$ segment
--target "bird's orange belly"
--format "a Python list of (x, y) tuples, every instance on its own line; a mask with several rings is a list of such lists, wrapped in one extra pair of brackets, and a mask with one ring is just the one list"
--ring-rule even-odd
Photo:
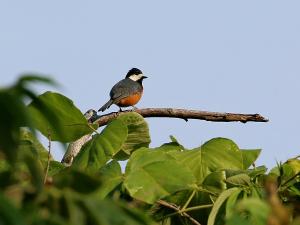
[(136, 93), (136, 94), (126, 97), (120, 100), (117, 104), (118, 106), (123, 107), (133, 106), (138, 103), (139, 100), (141, 99), (142, 93)]

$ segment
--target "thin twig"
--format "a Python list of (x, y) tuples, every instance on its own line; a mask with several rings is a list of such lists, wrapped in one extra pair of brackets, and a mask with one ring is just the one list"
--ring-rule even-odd
[(196, 193), (196, 190), (193, 190), (192, 194), (189, 196), (189, 198), (181, 210), (181, 211), (185, 211), (185, 210), (188, 206)]
[(190, 207), (186, 208), (184, 212), (195, 211), (196, 210), (209, 208), (213, 207), (213, 204), (210, 204), (206, 205), (202, 205)]
[[(160, 117), (179, 118), (188, 121), (188, 119), (194, 119), (210, 121), (217, 122), (236, 122), (238, 121), (244, 123), (252, 121), (253, 122), (268, 122), (268, 120), (259, 114), (250, 114), (230, 113), (210, 112), (206, 111), (194, 110), (183, 109), (165, 108), (146, 108), (142, 109), (137, 109), (133, 111), (138, 113), (144, 117)], [(131, 112), (129, 109), (128, 111), (118, 112), (119, 113), (114, 112), (95, 117), (94, 122), (98, 123), (99, 126), (103, 126), (107, 124), (111, 120), (124, 113)]]
[(169, 203), (163, 200), (159, 200), (156, 202), (164, 206), (165, 206), (174, 210), (179, 214), (183, 216), (188, 218), (190, 221), (196, 225), (201, 225), (200, 223), (188, 214), (185, 212), (181, 212), (180, 207), (176, 206), (175, 204)]
[(200, 192), (204, 192), (214, 196), (219, 196), (217, 194), (204, 188), (200, 187), (199, 187), (196, 189)]
[(197, 210), (211, 208), (213, 207), (213, 204), (210, 204), (206, 205), (200, 205), (186, 208), (184, 211), (182, 209), (181, 212), (177, 211), (173, 213), (171, 213), (163, 217), (163, 219), (174, 216), (174, 215), (178, 215), (179, 214), (183, 211), (184, 212), (196, 211)]
[(44, 184), (46, 184), (49, 170), (50, 165), (51, 153), (51, 135), (49, 131), (48, 134), (48, 154), (47, 163), (44, 179)]

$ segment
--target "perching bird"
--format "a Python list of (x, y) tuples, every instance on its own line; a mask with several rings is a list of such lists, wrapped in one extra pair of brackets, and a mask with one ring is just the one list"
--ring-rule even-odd
[(125, 78), (117, 83), (113, 86), (110, 92), (110, 100), (99, 109), (98, 111), (102, 111), (102, 112), (107, 109), (113, 104), (115, 104), (120, 107), (120, 112), (121, 110), (122, 112), (121, 107), (126, 107), (133, 106), (138, 103), (143, 93), (143, 84), (142, 86), (143, 79), (147, 78), (147, 77), (143, 75), (142, 71), (136, 68), (131, 68), (133, 69), (129, 70)]

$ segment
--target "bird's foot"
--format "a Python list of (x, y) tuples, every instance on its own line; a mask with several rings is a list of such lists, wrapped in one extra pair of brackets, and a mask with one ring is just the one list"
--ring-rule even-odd
[(133, 112), (137, 110), (138, 108), (134, 106), (133, 105), (131, 111)]

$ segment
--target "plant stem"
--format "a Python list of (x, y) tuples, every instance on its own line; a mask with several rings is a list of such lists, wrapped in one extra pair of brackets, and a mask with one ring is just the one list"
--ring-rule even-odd
[(183, 207), (180, 211), (183, 211), (181, 212), (185, 211), (185, 210), (188, 206), (193, 198), (196, 192), (196, 190), (193, 190), (193, 191), (189, 198)]
[(95, 128), (94, 130), (94, 126), (93, 128), (91, 124), (88, 124), (88, 127), (94, 131), (95, 133), (99, 134), (99, 133)]
[(49, 170), (50, 165), (51, 149), (51, 135), (49, 131), (48, 134), (48, 156), (46, 169), (44, 179), (44, 184), (46, 184)]
[(159, 200), (158, 203), (172, 209), (176, 211), (174, 215), (179, 214), (182, 216), (187, 217), (193, 224), (197, 225), (201, 225), (200, 223), (188, 214), (185, 212), (181, 212), (179, 207), (174, 204), (170, 203), (167, 202), (163, 200)]
[(184, 212), (194, 211), (197, 210), (202, 209), (209, 208), (213, 207), (213, 204), (209, 204), (207, 205), (203, 205), (195, 206), (187, 208), (186, 208)]
[(214, 196), (217, 196), (217, 194), (206, 189), (200, 187), (199, 186), (197, 190), (203, 192), (210, 194)]
[(209, 208), (213, 207), (213, 204), (210, 204), (206, 205), (202, 205), (190, 207), (185, 209), (184, 211), (180, 210), (180, 212), (178, 211), (171, 213), (163, 217), (163, 219), (174, 216), (175, 215), (176, 215), (192, 211), (196, 211), (197, 210)]

